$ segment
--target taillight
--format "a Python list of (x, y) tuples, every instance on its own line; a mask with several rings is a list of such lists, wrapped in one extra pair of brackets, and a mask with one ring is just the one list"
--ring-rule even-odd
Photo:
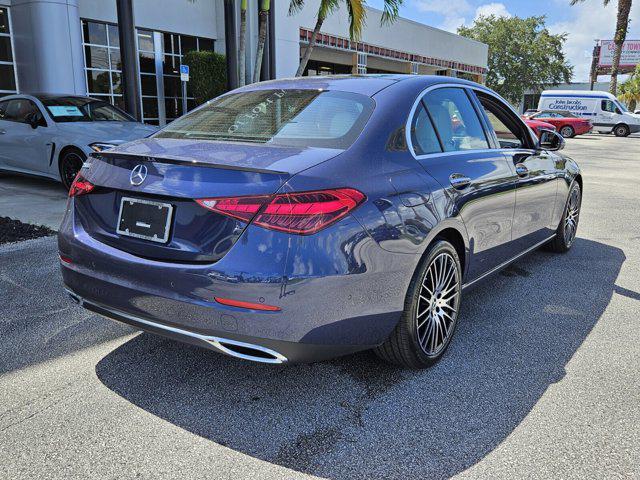
[(74, 180), (69, 190), (69, 197), (73, 197), (89, 193), (96, 187), (94, 185), (82, 177), (80, 173), (79, 173)]
[(349, 188), (335, 189), (267, 195), (201, 199), (196, 200), (200, 205), (217, 213), (225, 215), (269, 229), (304, 235), (318, 232), (346, 215), (366, 199), (365, 195), (357, 190)]

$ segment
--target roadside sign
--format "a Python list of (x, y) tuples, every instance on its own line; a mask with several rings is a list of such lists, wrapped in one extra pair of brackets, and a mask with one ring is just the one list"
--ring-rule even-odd
[(181, 81), (186, 82), (190, 81), (189, 80), (189, 66), (187, 65), (180, 65), (180, 75)]

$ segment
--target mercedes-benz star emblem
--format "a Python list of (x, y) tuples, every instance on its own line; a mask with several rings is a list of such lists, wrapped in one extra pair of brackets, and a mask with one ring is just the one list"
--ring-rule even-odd
[(139, 186), (143, 183), (147, 176), (148, 170), (145, 165), (139, 164), (131, 171), (130, 178), (130, 183), (135, 186)]

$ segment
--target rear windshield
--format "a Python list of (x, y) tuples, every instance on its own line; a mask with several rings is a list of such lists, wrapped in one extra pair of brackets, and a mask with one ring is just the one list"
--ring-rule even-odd
[(374, 101), (366, 96), (345, 92), (314, 90), (277, 89), (273, 90), (260, 90), (226, 95), (213, 100), (204, 106), (173, 122), (156, 134), (156, 138), (197, 139), (265, 143), (287, 146), (312, 146), (345, 149), (353, 143), (364, 127), (374, 107)]
[(47, 97), (45, 98), (39, 98), (55, 122), (78, 122), (107, 121), (130, 122), (135, 120), (127, 114), (116, 107), (104, 101), (89, 98), (75, 97)]

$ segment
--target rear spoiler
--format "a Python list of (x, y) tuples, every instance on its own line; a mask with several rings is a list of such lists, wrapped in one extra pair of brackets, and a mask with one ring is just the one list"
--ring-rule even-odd
[(133, 154), (129, 153), (125, 154), (114, 152), (105, 151), (98, 154), (92, 154), (92, 157), (99, 159), (128, 159), (167, 164), (184, 165), (240, 171), (244, 171), (253, 173), (270, 174), (289, 176), (291, 175), (287, 172), (255, 168), (243, 166), (238, 166), (205, 162), (189, 158), (164, 157), (156, 155), (152, 156), (141, 154)]

